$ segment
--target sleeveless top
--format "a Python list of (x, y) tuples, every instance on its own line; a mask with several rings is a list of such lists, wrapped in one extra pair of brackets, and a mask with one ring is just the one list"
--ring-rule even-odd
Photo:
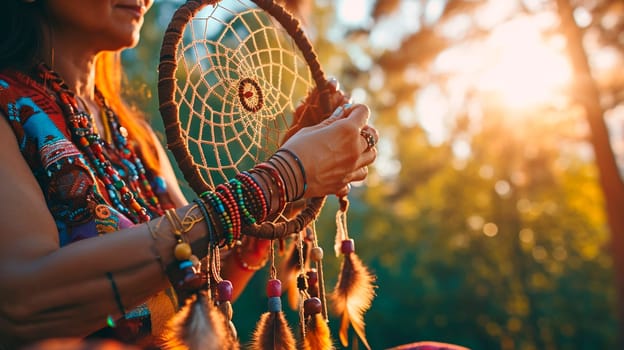
[[(131, 219), (114, 207), (104, 184), (97, 176), (93, 167), (71, 140), (71, 136), (64, 116), (58, 103), (45, 87), (27, 75), (13, 71), (0, 71), (0, 110), (8, 121), (15, 135), (21, 152), (42, 190), (48, 207), (57, 227), (61, 247), (76, 241), (89, 238), (130, 227), (135, 224)], [(152, 332), (153, 314), (158, 313), (160, 318), (157, 323), (162, 326), (164, 318), (171, 315), (177, 307), (176, 297), (170, 289), (160, 294), (157, 301), (148, 302), (127, 313), (125, 319), (118, 320), (116, 328), (106, 328), (95, 333), (93, 337), (108, 337), (135, 344), (145, 343)], [(167, 192), (165, 181), (152, 169), (145, 167), (146, 175), (163, 209), (173, 207), (172, 202)], [(104, 140), (104, 148), (113, 166), (126, 181), (132, 172), (124, 162), (119, 149)], [(166, 317), (161, 310), (150, 313), (149, 306), (157, 304), (169, 309)], [(142, 150), (136, 149), (136, 153), (140, 156)], [(154, 213), (149, 213), (152, 218)]]

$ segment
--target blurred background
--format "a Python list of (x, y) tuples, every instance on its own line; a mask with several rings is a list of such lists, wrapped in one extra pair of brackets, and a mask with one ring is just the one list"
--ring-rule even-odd
[[(624, 163), (624, 0), (579, 0), (288, 0), (286, 5), (303, 21), (326, 73), (337, 78), (354, 101), (370, 105), (373, 124), (380, 130), (379, 157), (366, 182), (353, 188), (348, 218), (350, 235), (356, 240), (358, 254), (377, 276), (377, 296), (365, 317), (368, 340), (374, 350), (425, 340), (449, 342), (475, 349), (605, 349), (624, 348), (620, 338), (624, 283), (624, 185), (620, 174)], [(156, 94), (158, 56), (164, 29), (181, 1), (157, 1), (145, 20), (141, 45), (124, 53), (130, 98), (147, 110), (155, 129), (162, 130)], [(266, 269), (259, 272), (234, 307), (234, 318), (242, 343), (246, 343), (261, 313), (266, 310)], [(337, 202), (331, 197), (317, 225), (325, 255), (326, 283), (332, 289), (340, 261), (332, 252)], [(329, 325), (335, 332), (339, 322), (333, 317)], [(350, 348), (363, 348), (354, 338)], [(288, 316), (296, 325), (296, 312)]]

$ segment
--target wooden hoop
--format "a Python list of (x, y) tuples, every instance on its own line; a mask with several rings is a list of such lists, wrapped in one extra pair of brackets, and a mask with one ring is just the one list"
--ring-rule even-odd
[[(176, 80), (175, 75), (177, 68), (177, 49), (187, 24), (204, 6), (217, 4), (221, 0), (188, 0), (176, 10), (165, 32), (160, 54), (160, 62), (158, 68), (158, 86), (159, 108), (164, 124), (168, 147), (171, 151), (186, 180), (197, 195), (213, 189), (202, 177), (199, 169), (186, 146), (179, 118), (179, 106), (175, 99)], [(327, 81), (311, 43), (305, 35), (298, 20), (282, 7), (271, 0), (251, 0), (260, 8), (277, 20), (291, 37), (304, 57), (320, 95), (321, 107), (325, 115), (329, 115), (330, 110), (329, 93), (327, 86)], [(269, 222), (249, 226), (245, 228), (245, 234), (266, 239), (284, 238), (288, 235), (302, 231), (311, 221), (317, 218), (325, 201), (325, 196), (308, 200), (305, 208), (295, 218), (277, 223)]]

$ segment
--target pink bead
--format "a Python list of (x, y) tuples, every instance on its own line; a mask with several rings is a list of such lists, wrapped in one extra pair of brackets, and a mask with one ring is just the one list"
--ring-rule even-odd
[(354, 252), (355, 250), (354, 241), (353, 239), (349, 239), (347, 240), (343, 240), (341, 244), (341, 252), (344, 254), (349, 254)]
[(320, 299), (316, 297), (311, 297), (313, 298), (306, 299), (304, 302), (304, 316), (308, 316), (316, 314), (321, 313), (322, 308), (322, 304)]
[(281, 281), (278, 279), (272, 279), (268, 281), (266, 289), (268, 297), (280, 297), (282, 293)]
[(232, 300), (233, 292), (233, 287), (232, 283), (228, 280), (222, 280), (222, 281), (218, 283), (217, 287), (218, 295), (218, 301), (222, 302), (226, 301), (230, 301)]

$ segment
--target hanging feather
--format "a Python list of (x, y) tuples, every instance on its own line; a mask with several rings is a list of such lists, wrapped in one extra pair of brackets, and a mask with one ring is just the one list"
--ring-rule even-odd
[(206, 292), (202, 291), (195, 294), (188, 299), (184, 307), (171, 319), (163, 336), (161, 347), (163, 349), (210, 350), (228, 349), (232, 348), (233, 341), (224, 327), (225, 323), (222, 313), (215, 308)]
[(269, 297), (268, 304), (268, 311), (262, 315), (256, 327), (251, 344), (251, 350), (292, 350), (296, 349), (296, 342), (292, 331), (288, 325), (282, 311), (281, 300), (281, 282), (277, 279), (270, 279), (267, 285), (267, 293)]
[(321, 312), (323, 307), (320, 299), (313, 296), (312, 298), (306, 299), (304, 303), (304, 313), (306, 321), (305, 326), (306, 328), (303, 343), (303, 350), (334, 350), (333, 339), (332, 341), (329, 327)]
[(331, 296), (334, 308), (337, 313), (342, 316), (339, 334), (340, 340), (343, 346), (348, 346), (348, 331), (350, 324), (366, 348), (370, 350), (365, 334), (365, 324), (363, 319), (363, 315), (370, 307), (375, 294), (375, 277), (362, 262), (359, 257), (355, 254), (355, 245), (353, 240), (348, 238), (348, 234), (346, 226), (346, 211), (348, 207), (348, 202), (346, 198), (341, 198), (341, 206), (337, 216), (337, 242), (340, 238), (340, 247), (339, 251), (344, 255), (337, 284)]

